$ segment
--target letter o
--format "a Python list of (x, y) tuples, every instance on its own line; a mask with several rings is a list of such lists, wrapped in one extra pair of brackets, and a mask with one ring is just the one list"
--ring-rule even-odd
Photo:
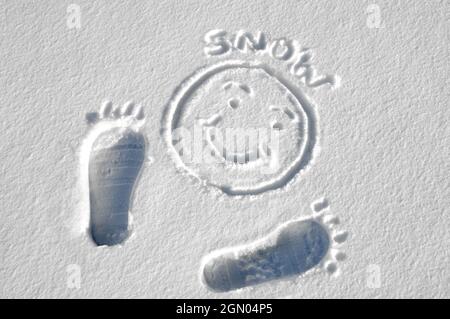
[(279, 39), (276, 39), (272, 44), (270, 49), (270, 53), (273, 58), (280, 60), (285, 60), (283, 61), (289, 60), (292, 56), (294, 49), (291, 42), (283, 38)]

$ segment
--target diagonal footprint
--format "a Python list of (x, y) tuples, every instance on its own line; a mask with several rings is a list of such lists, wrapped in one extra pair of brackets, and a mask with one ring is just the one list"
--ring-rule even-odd
[(337, 218), (320, 214), (304, 219), (291, 221), (282, 225), (276, 230), (265, 238), (253, 243), (236, 248), (217, 251), (212, 253), (204, 259), (201, 272), (202, 280), (207, 287), (216, 292), (225, 292), (284, 278), (301, 275), (322, 264), (328, 273), (335, 275), (339, 273), (337, 262), (345, 259), (345, 255), (336, 248), (346, 240), (340, 240), (346, 232), (332, 233), (331, 229), (337, 222)]

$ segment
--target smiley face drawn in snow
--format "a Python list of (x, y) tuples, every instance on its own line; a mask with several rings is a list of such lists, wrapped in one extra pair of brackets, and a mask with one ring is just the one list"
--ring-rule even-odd
[[(165, 137), (172, 155), (177, 164), (193, 175), (209, 184), (217, 187), (229, 195), (253, 195), (284, 186), (301, 170), (306, 167), (311, 158), (316, 139), (316, 124), (313, 108), (297, 89), (264, 65), (238, 61), (228, 61), (199, 71), (192, 76), (181, 86), (172, 99), (166, 114)], [(184, 132), (181, 136), (180, 129)]]

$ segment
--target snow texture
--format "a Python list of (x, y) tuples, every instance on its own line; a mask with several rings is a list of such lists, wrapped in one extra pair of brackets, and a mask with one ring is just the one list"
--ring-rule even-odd
[[(2, 106), (0, 157), (2, 184), (1, 191), (0, 298), (40, 297), (95, 297), (210, 298), (225, 297), (248, 298), (336, 298), (417, 297), (449, 298), (450, 207), (449, 50), (449, 24), (450, 6), (448, 1), (239, 1), (87, 1), (2, 1), (0, 12), (1, 40), (0, 79)], [(206, 177), (189, 173), (171, 154), (167, 138), (167, 113), (176, 95), (193, 73), (230, 60), (260, 62), (291, 83), (314, 109), (315, 141), (308, 164), (282, 184), (260, 192), (232, 196), (208, 183)], [(140, 131), (145, 141), (145, 156), (133, 195), (130, 190), (129, 237), (119, 245), (97, 246), (90, 236), (88, 164), (95, 131), (93, 110), (98, 110), (106, 100), (120, 106), (130, 99), (142, 105), (146, 118)], [(335, 277), (336, 263), (304, 273), (221, 293), (208, 289), (202, 279), (202, 267), (206, 257), (217, 251), (250, 245), (287, 223), (311, 216), (321, 209), (339, 218), (343, 233), (329, 233), (341, 245), (346, 257), (339, 265), (339, 275)], [(286, 45), (290, 41), (306, 50), (289, 52), (270, 46), (265, 50), (244, 50), (246, 34), (258, 35), (261, 30), (268, 44)], [(219, 36), (223, 39), (237, 38), (234, 49), (207, 43)], [(312, 64), (290, 64), (288, 59), (299, 53)], [(249, 114), (238, 119), (243, 122), (255, 119)], [(240, 105), (233, 100), (230, 108)]]

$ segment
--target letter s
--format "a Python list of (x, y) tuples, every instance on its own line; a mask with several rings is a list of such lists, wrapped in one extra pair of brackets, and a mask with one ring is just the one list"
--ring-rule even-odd
[(217, 29), (219, 30), (212, 30), (206, 33), (204, 37), (204, 42), (208, 45), (204, 49), (205, 54), (209, 56), (216, 55), (220, 55), (225, 53), (230, 50), (231, 44), (225, 37), (227, 33), (223, 30)]

